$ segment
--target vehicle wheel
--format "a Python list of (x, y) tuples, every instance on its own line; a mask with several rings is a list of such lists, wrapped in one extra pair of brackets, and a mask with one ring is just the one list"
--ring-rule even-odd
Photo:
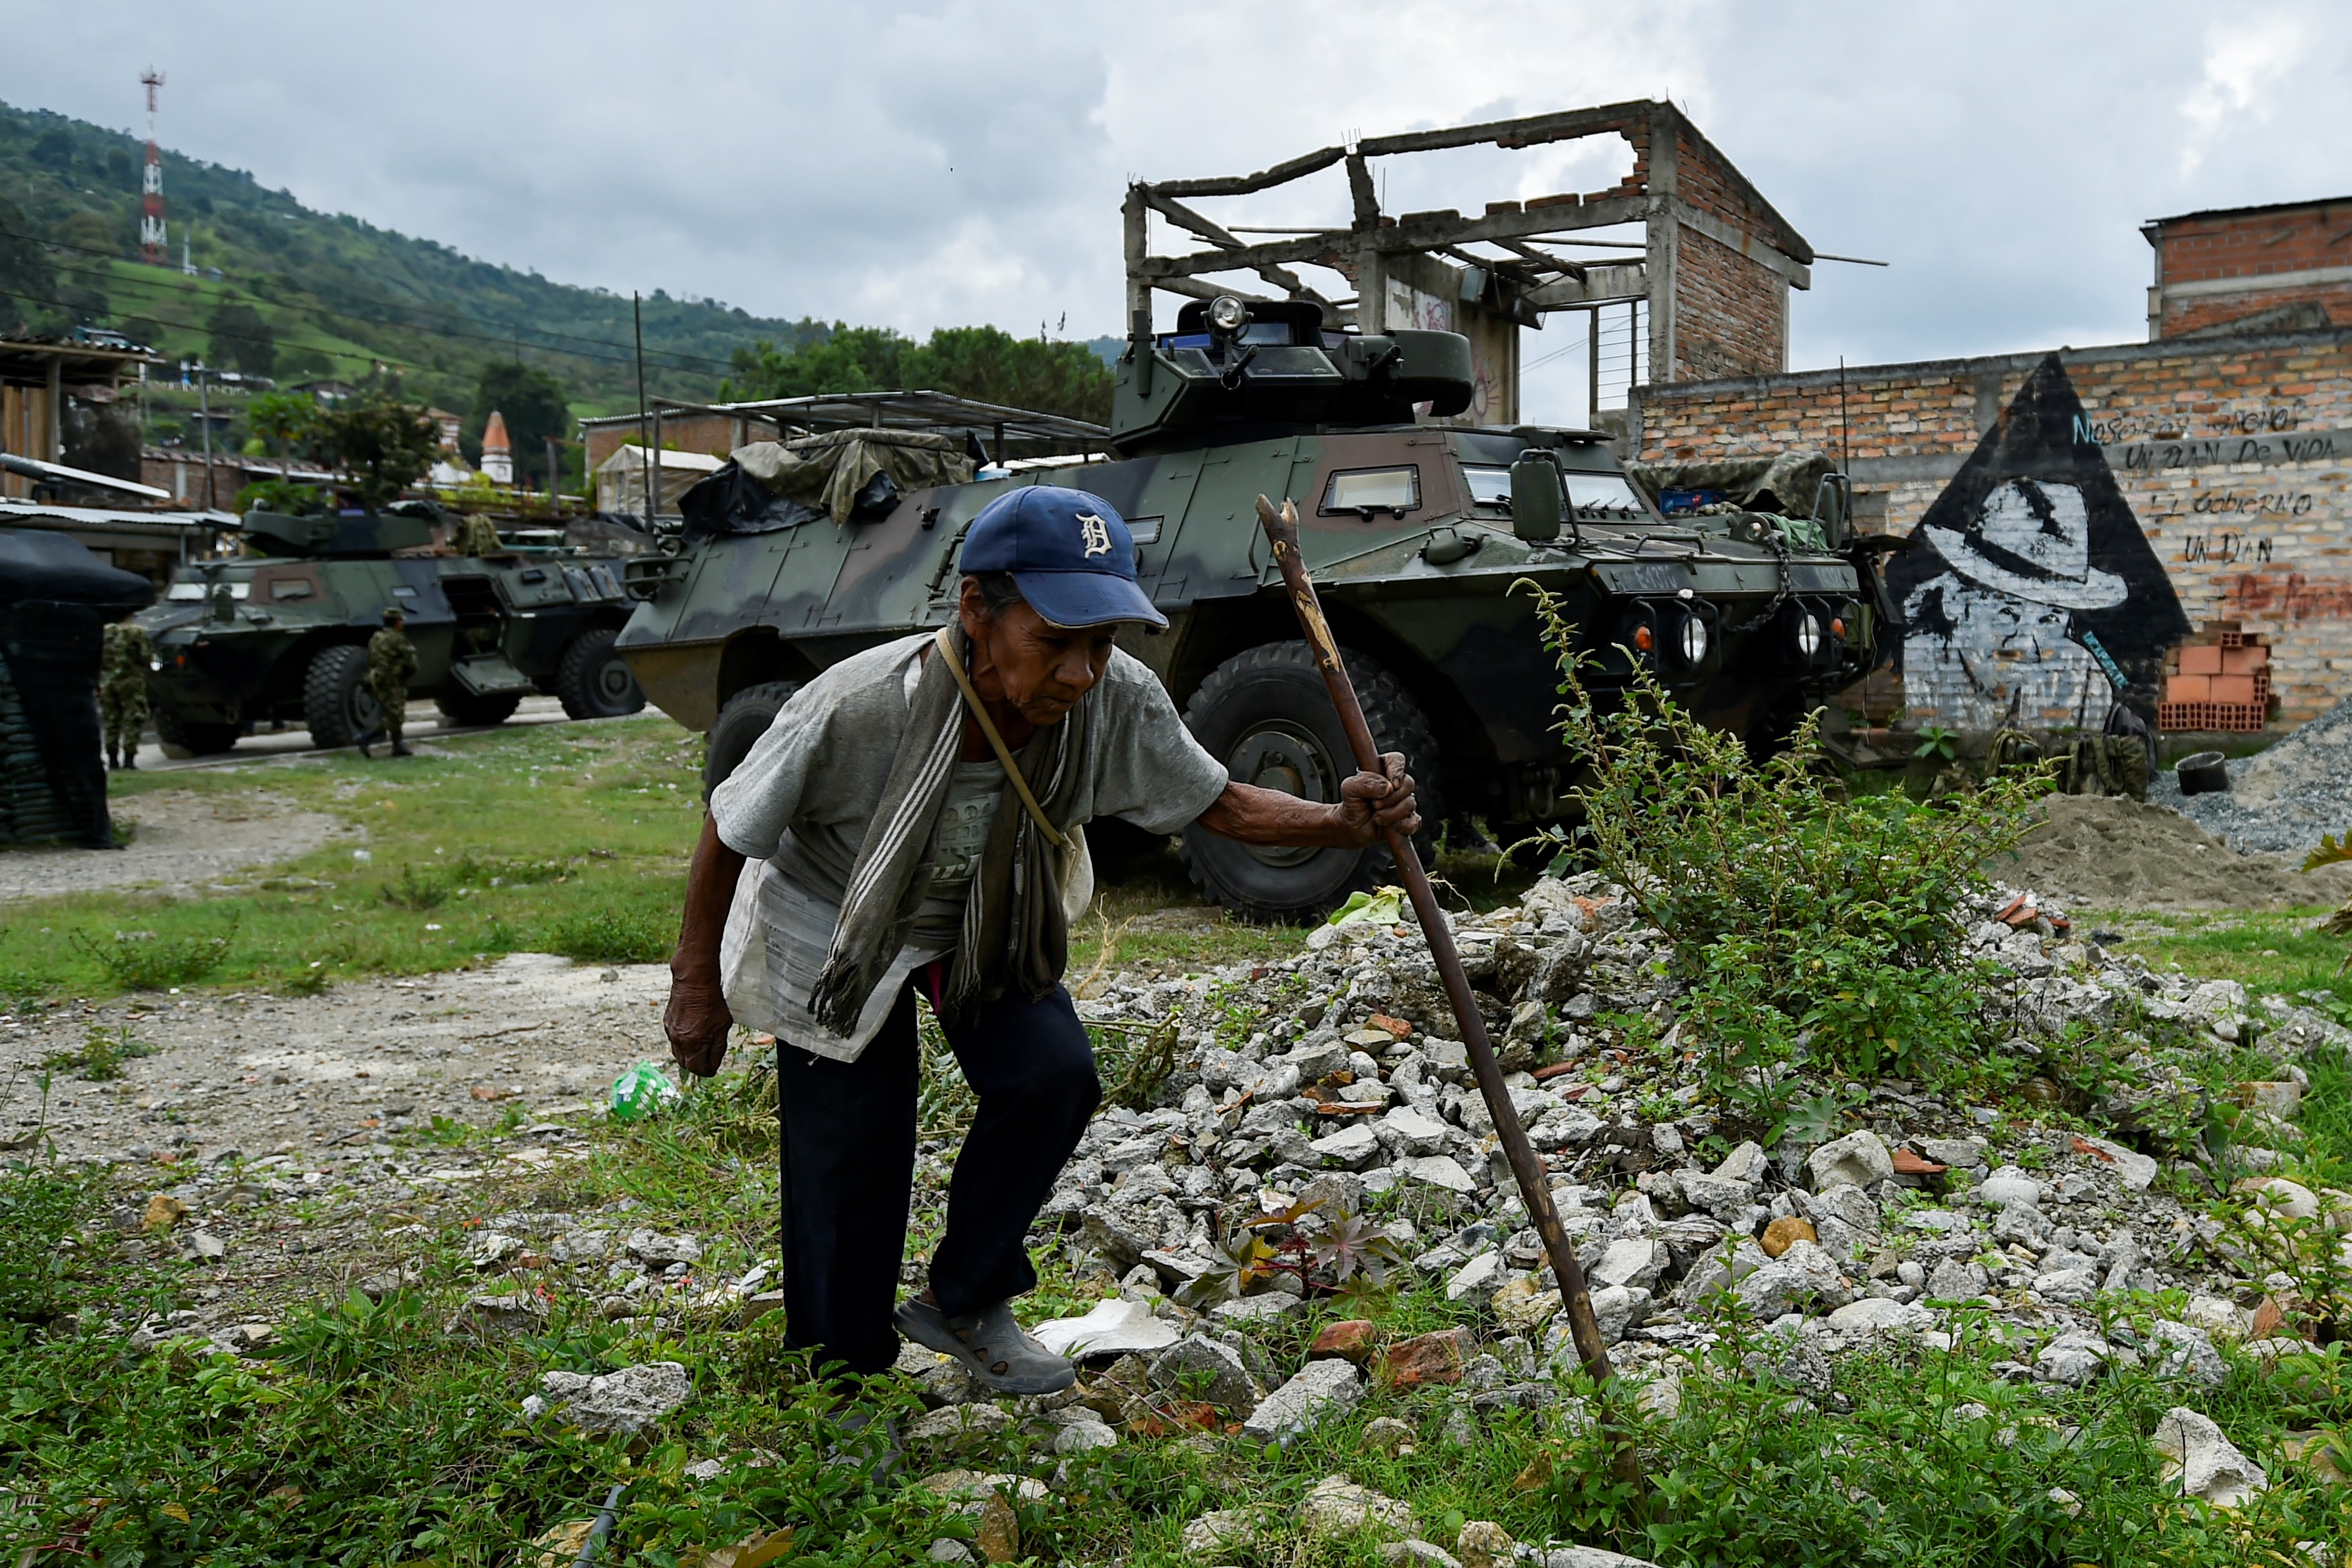
[(383, 721), (383, 709), (375, 698), (362, 684), (367, 669), (367, 650), (356, 644), (337, 644), (321, 650), (312, 660), (304, 682), (304, 716), (314, 746), (324, 750), (352, 746), (361, 736), (377, 727)]
[(519, 694), (485, 695), (458, 692), (435, 698), (436, 705), (447, 725), (462, 727), (486, 727), (502, 724), (516, 712), (521, 699)]
[(797, 690), (800, 683), (789, 680), (763, 683), (742, 689), (727, 700), (708, 734), (703, 781), (706, 798), (735, 770), (750, 749), (768, 729), (777, 713)]
[(573, 641), (563, 654), (553, 680), (554, 692), (570, 717), (576, 719), (625, 716), (642, 710), (647, 699), (633, 674), (614, 648), (617, 632), (607, 629), (586, 632)]
[[(1355, 770), (1348, 740), (1308, 644), (1298, 640), (1265, 645), (1236, 655), (1213, 671), (1187, 705), (1184, 721), (1203, 747), (1226, 763), (1231, 778), (1324, 802), (1337, 801), (1340, 782)], [(1182, 833), (1181, 855), (1194, 882), (1210, 898), (1252, 919), (1280, 921), (1320, 915), (1356, 891), (1393, 877), (1393, 862), (1384, 846), (1360, 851), (1244, 845), (1194, 825)], [(1415, 843), (1426, 861), (1443, 811), (1436, 786), (1438, 758), (1433, 734), (1420, 709), (1399, 683), (1368, 656), (1342, 651), (1373, 737), (1381, 751), (1402, 751), (1417, 785), (1424, 830)]]
[(185, 721), (160, 707), (152, 715), (160, 747), (167, 757), (180, 759), (230, 752), (242, 732), (242, 726), (220, 722)]

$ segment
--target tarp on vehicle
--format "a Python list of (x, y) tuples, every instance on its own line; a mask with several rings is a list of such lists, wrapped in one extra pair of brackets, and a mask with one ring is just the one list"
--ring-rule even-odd
[(735, 450), (726, 465), (688, 491), (680, 505), (688, 543), (722, 534), (746, 535), (776, 531), (822, 517), (841, 523), (887, 514), (908, 493), (928, 487), (969, 482), (973, 473), (970, 438), (925, 432), (861, 429), (829, 432), (785, 443), (760, 442)]
[(1748, 511), (1802, 517), (1811, 516), (1822, 477), (1837, 470), (1830, 455), (1817, 449), (1795, 448), (1773, 455), (1709, 461), (1627, 463), (1626, 471), (1646, 489), (1664, 515), (1672, 516), (1707, 505), (1728, 504)]

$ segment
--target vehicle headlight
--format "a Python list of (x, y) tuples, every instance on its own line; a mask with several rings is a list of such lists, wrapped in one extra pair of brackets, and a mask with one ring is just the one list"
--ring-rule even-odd
[(1710, 636), (1706, 623), (1696, 614), (1686, 614), (1683, 619), (1679, 633), (1679, 643), (1682, 659), (1686, 665), (1696, 667), (1703, 664), (1709, 651)]
[(1247, 303), (1229, 294), (1214, 298), (1209, 306), (1206, 314), (1209, 324), (1216, 331), (1226, 334), (1236, 333), (1249, 322), (1251, 315)]
[(1822, 643), (1823, 636), (1822, 625), (1817, 616), (1810, 611), (1801, 612), (1796, 622), (1795, 631), (1796, 647), (1801, 655), (1809, 660), (1816, 656)]

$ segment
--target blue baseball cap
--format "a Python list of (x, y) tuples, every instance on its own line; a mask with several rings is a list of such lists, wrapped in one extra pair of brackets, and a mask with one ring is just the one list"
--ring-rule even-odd
[(1163, 630), (1169, 623), (1138, 586), (1132, 535), (1126, 522), (1109, 503), (1091, 493), (1059, 486), (1032, 486), (1014, 488), (987, 503), (970, 526), (961, 549), (959, 569), (965, 575), (999, 571), (1010, 573), (1024, 600), (1047, 622), (1067, 629), (1135, 621)]

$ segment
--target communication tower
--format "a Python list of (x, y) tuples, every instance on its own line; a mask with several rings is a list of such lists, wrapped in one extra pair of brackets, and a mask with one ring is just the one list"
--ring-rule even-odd
[(168, 235), (165, 221), (160, 152), (155, 135), (158, 89), (164, 85), (165, 77), (150, 66), (140, 78), (145, 89), (148, 119), (148, 135), (143, 172), (141, 229), (142, 260), (158, 266), (168, 265)]

